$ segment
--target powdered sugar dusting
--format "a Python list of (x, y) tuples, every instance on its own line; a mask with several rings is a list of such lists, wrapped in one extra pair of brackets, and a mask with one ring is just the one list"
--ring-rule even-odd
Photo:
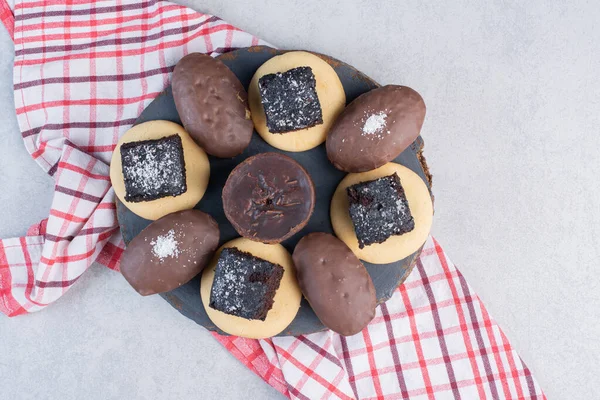
[(368, 117), (364, 123), (363, 128), (362, 126), (362, 131), (364, 135), (374, 135), (383, 133), (386, 127), (386, 123), (387, 115), (383, 112), (378, 112), (380, 113), (373, 114)]
[(124, 143), (121, 147), (122, 170), (125, 183), (127, 201), (147, 201), (168, 196), (177, 196), (187, 191), (183, 150), (181, 139), (177, 134), (159, 139)]
[(162, 261), (167, 257), (171, 257), (173, 258), (178, 256), (180, 252), (179, 248), (179, 244), (175, 237), (175, 231), (171, 228), (165, 235), (161, 235), (151, 242), (153, 255)]
[(316, 80), (310, 67), (297, 67), (284, 72), (280, 72), (273, 74), (268, 74), (260, 78), (258, 84), (269, 131), (273, 133), (284, 133), (307, 128), (323, 123), (322, 112), (316, 89)]

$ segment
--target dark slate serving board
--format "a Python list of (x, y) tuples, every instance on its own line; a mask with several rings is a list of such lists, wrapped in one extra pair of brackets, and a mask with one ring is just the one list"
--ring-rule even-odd
[[(263, 152), (281, 152), (293, 158), (304, 166), (314, 181), (316, 192), (316, 203), (313, 215), (305, 228), (282, 244), (291, 252), (298, 241), (307, 233), (319, 231), (333, 233), (329, 215), (330, 202), (337, 185), (346, 174), (334, 168), (328, 161), (324, 144), (307, 152), (294, 153), (278, 150), (269, 145), (255, 132), (248, 148), (240, 155), (232, 159), (221, 159), (209, 156), (211, 171), (210, 181), (206, 193), (196, 208), (212, 215), (218, 223), (221, 231), (221, 244), (239, 236), (225, 217), (222, 207), (221, 194), (222, 188), (231, 170), (242, 161), (252, 155)], [(222, 333), (209, 319), (204, 309), (200, 296), (200, 274), (187, 284), (161, 296), (182, 314), (210, 330)], [(373, 280), (379, 302), (387, 300), (398, 286), (404, 281), (412, 269), (420, 250), (412, 255), (398, 262), (382, 265), (364, 263)], [(283, 52), (264, 46), (257, 46), (234, 51), (218, 56), (237, 76), (246, 88), (258, 67), (269, 59)], [(378, 86), (378, 84), (349, 65), (329, 57), (322, 56), (334, 68), (341, 80), (349, 103), (358, 96)], [(153, 120), (168, 120), (181, 124), (169, 87), (148, 106), (137, 120), (136, 124)], [(315, 315), (307, 301), (303, 298), (300, 310), (295, 319), (281, 335), (296, 335), (312, 333), (326, 329)], [(124, 240), (127, 244), (144, 228), (151, 222), (136, 215), (117, 200), (117, 215)], [(420, 137), (394, 161), (412, 169), (430, 186), (418, 154), (424, 144)]]

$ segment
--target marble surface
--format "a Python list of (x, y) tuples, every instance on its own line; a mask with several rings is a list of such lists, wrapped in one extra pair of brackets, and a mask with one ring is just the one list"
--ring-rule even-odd
[[(281, 6), (266, 2), (204, 0), (182, 2), (199, 10), (213, 13), (281, 47), (316, 50), (346, 61), (383, 83), (402, 83), (417, 89), (426, 101), (428, 112), (423, 129), (428, 161), (435, 178), (436, 212), (433, 232), (468, 279), (551, 398), (594, 399), (600, 353), (600, 290), (596, 273), (600, 254), (600, 155), (600, 51), (600, 10), (594, 1), (548, 2), (539, 0), (482, 2), (461, 0), (436, 3), (380, 1), (376, 7), (365, 1), (290, 0)], [(118, 399), (231, 398), (278, 398), (282, 397), (238, 363), (200, 327), (176, 313), (161, 298), (139, 298), (120, 276), (95, 265), (63, 299), (41, 313), (10, 319), (0, 315), (0, 392), (4, 398)], [(0, 28), (0, 192), (0, 238), (24, 234), (29, 225), (46, 216), (52, 197), (52, 183), (26, 154), (17, 128), (11, 91), (12, 45), (4, 29)]]

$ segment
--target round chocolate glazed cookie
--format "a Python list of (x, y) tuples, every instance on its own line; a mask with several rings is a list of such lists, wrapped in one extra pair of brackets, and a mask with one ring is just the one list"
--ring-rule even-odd
[(354, 335), (362, 330), (375, 316), (376, 300), (375, 289), (372, 280), (363, 264), (343, 242), (330, 234), (319, 232), (305, 235), (294, 248), (293, 257), (300, 288), (318, 317), (327, 327), (340, 334), (346, 336)]
[(250, 239), (266, 243), (278, 243), (290, 237), (306, 225), (313, 211), (315, 202), (315, 191), (313, 183), (307, 171), (297, 162), (291, 158), (279, 153), (261, 153), (247, 159), (236, 167), (229, 176), (222, 192), (223, 206), (226, 217), (240, 235)]
[(169, 291), (181, 286), (189, 281), (203, 270), (210, 260), (218, 246), (220, 235), (218, 224), (209, 214), (196, 210), (186, 210), (167, 215), (149, 225), (129, 243), (122, 257), (120, 269), (125, 278), (137, 292), (144, 296)]
[(172, 84), (173, 96), (177, 110), (184, 126), (197, 143), (204, 148), (208, 154), (218, 157), (226, 158), (233, 157), (241, 153), (249, 145), (253, 131), (253, 123), (251, 119), (247, 98), (247, 93), (237, 77), (228, 67), (219, 60), (200, 53), (192, 53), (182, 58), (177, 64), (173, 73)]

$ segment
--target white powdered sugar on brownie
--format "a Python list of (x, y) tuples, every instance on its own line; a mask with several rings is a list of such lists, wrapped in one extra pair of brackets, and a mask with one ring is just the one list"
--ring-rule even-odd
[(168, 196), (177, 196), (187, 191), (185, 171), (185, 164), (181, 139), (177, 134), (159, 139), (126, 143), (121, 146), (122, 169), (126, 191), (126, 200), (134, 202), (143, 201), (148, 201)]
[(262, 103), (265, 113), (267, 127), (271, 133), (284, 133), (307, 128), (323, 123), (322, 112), (316, 88), (316, 79), (310, 67), (297, 67), (284, 72), (268, 74), (260, 78), (258, 84)]

